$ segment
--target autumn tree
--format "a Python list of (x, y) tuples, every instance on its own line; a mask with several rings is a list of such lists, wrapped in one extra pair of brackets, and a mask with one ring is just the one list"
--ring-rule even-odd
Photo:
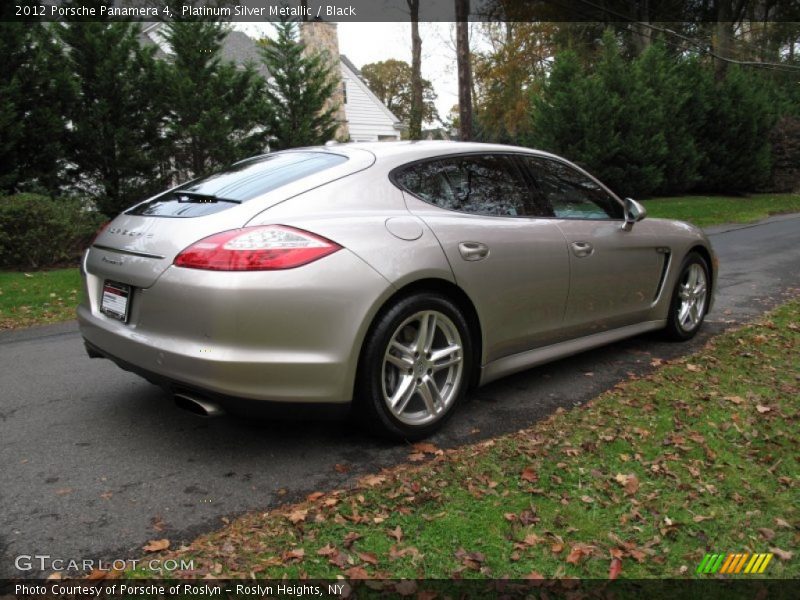
[(532, 96), (540, 93), (548, 72), (550, 59), (556, 49), (549, 39), (557, 25), (552, 23), (529, 23), (507, 22), (503, 23), (484, 23), (479, 30), (486, 50), (472, 53), (475, 96), (475, 121), (479, 138), (486, 141), (513, 142), (519, 137), (529, 134), (531, 122), (527, 117)]
[[(411, 67), (407, 62), (394, 59), (372, 63), (363, 66), (361, 72), (369, 88), (390, 111), (403, 121), (409, 121), (411, 110), (411, 93), (412, 71)], [(440, 119), (435, 104), (437, 97), (432, 84), (428, 79), (422, 79), (423, 95), (423, 121), (429, 122)]]

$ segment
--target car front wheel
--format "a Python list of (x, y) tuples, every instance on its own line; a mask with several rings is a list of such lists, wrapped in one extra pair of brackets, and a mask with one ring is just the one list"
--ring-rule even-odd
[(684, 341), (693, 338), (701, 327), (707, 310), (710, 284), (709, 269), (705, 260), (699, 254), (692, 252), (684, 259), (678, 280), (673, 293), (667, 325), (665, 332), (668, 338), (678, 341)]
[(401, 299), (381, 315), (373, 326), (366, 342), (360, 366), (357, 398), (362, 406), (358, 407), (371, 426), (377, 427), (380, 433), (396, 439), (415, 440), (428, 436), (440, 427), (452, 414), (455, 407), (465, 392), (472, 364), (471, 342), (468, 326), (459, 308), (444, 296), (433, 293), (419, 293)]

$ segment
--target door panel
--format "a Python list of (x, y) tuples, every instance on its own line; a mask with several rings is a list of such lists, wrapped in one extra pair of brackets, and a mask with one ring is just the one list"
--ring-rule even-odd
[[(646, 221), (637, 223), (631, 231), (625, 231), (619, 221), (583, 220), (558, 220), (558, 225), (570, 246), (570, 261), (571, 283), (564, 324), (570, 336), (584, 335), (638, 322), (645, 319), (654, 301), (666, 254), (657, 252), (657, 239), (651, 232)], [(592, 253), (580, 252), (574, 245), (591, 245)]]
[[(567, 299), (569, 275), (569, 259), (566, 243), (555, 222), (541, 219), (490, 217), (461, 214), (433, 207), (405, 192), (410, 211), (423, 219), (437, 237), (453, 270), (457, 283), (473, 301), (479, 314), (484, 335), (483, 364), (501, 357), (558, 341)], [(479, 243), (488, 249), (486, 257), (474, 260), (468, 251), (465, 256), (463, 245), (468, 249)]]
[(659, 239), (647, 222), (635, 224), (631, 230), (624, 230), (624, 211), (622, 202), (590, 175), (563, 160), (538, 156), (519, 157), (522, 168), (531, 181), (532, 189), (549, 208), (568, 244), (570, 269), (570, 287), (564, 322), (564, 334), (569, 337), (578, 337), (643, 321), (653, 304), (667, 255), (659, 252)]

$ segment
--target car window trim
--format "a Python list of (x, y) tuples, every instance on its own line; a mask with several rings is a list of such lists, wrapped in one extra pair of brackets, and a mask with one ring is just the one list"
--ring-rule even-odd
[(476, 156), (496, 155), (509, 157), (515, 171), (521, 179), (521, 183), (533, 193), (531, 186), (535, 186), (535, 193), (544, 194), (529, 169), (518, 157), (525, 157), (539, 158), (561, 162), (567, 166), (577, 170), (597, 184), (605, 191), (620, 205), (624, 212), (624, 202), (611, 190), (600, 181), (580, 167), (560, 157), (521, 151), (470, 151), (464, 152), (443, 154), (416, 159), (393, 168), (388, 175), (390, 182), (401, 191), (409, 194), (432, 208), (469, 217), (511, 219), (530, 219), (567, 220), (609, 222), (624, 222), (624, 218), (594, 218), (520, 215), (482, 215), (445, 208), (436, 205), (426, 200), (396, 181), (398, 172), (412, 166), (423, 163), (453, 158)]
[(397, 173), (418, 164), (456, 158), (469, 157), (501, 156), (507, 158), (507, 164), (525, 190), (530, 188), (525, 174), (514, 157), (524, 153), (509, 151), (469, 151), (431, 156), (413, 160), (393, 168), (388, 175), (390, 182), (401, 191), (409, 194), (435, 209), (470, 217), (487, 218), (529, 219), (548, 218), (528, 215), (487, 215), (465, 212), (441, 207), (426, 200), (404, 186), (397, 181)]
[[(611, 190), (598, 179), (577, 165), (559, 157), (519, 152), (518, 155), (531, 157), (558, 162), (577, 171), (595, 183), (610, 196), (613, 200), (619, 204), (622, 210), (623, 217), (619, 218), (613, 217), (604, 218), (588, 217), (541, 217), (544, 218), (553, 218), (563, 220), (592, 221), (605, 222), (624, 222), (624, 202)], [(529, 167), (521, 160), (520, 169), (524, 170), (531, 182), (537, 189), (539, 194), (545, 195), (539, 184), (534, 174)]]

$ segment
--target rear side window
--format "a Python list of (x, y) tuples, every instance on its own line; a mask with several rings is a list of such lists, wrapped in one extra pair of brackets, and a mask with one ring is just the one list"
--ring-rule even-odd
[(399, 186), (431, 204), (446, 209), (471, 214), (495, 216), (530, 216), (530, 192), (513, 163), (504, 155), (467, 155), (415, 163), (394, 172), (394, 180)]
[(337, 154), (317, 152), (291, 152), (267, 155), (239, 162), (224, 170), (206, 177), (191, 181), (129, 210), (127, 214), (150, 216), (181, 217), (193, 217), (216, 213), (237, 204), (245, 202), (290, 183), (346, 162), (348, 158)]
[(594, 219), (623, 219), (623, 206), (612, 196), (592, 179), (563, 162), (546, 158), (528, 156), (522, 159), (536, 183), (542, 195), (551, 208), (554, 216), (558, 218)]

